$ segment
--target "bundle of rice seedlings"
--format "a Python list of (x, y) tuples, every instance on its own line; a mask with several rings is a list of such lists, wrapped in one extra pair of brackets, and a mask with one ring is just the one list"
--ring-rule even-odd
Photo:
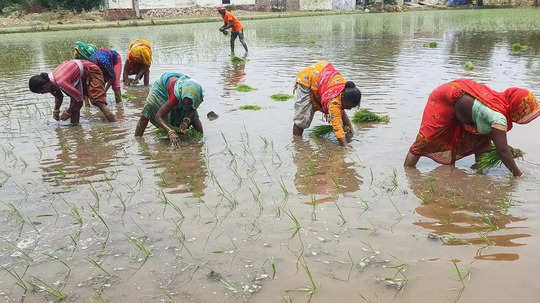
[(352, 117), (352, 122), (357, 123), (382, 122), (389, 122), (389, 116), (387, 115), (382, 116), (378, 115), (367, 109), (358, 109), (354, 114), (353, 119)]
[(436, 41), (430, 41), (432, 42), (425, 43), (424, 46), (430, 48), (437, 48), (438, 45)]
[[(176, 127), (170, 127), (177, 132), (181, 140), (188, 141), (190, 140), (195, 141), (199, 141), (203, 138), (203, 134), (196, 130), (192, 128), (189, 129), (187, 133), (184, 133), (178, 131), (180, 130)], [(168, 137), (168, 134), (166, 130), (162, 128), (157, 128), (159, 129), (155, 130), (155, 134), (159, 137)]]
[(524, 45), (522, 45), (519, 43), (515, 43), (511, 45), (511, 47), (512, 51), (517, 52), (524, 51), (528, 49), (528, 46)]
[[(479, 160), (476, 164), (477, 169), (482, 172), (483, 170), (488, 169), (495, 167), (499, 167), (503, 164), (496, 149), (493, 147), (491, 151), (486, 153), (481, 156)], [(521, 158), (522, 160), (524, 153), (520, 149), (514, 149), (512, 150), (513, 158)]]
[(261, 106), (255, 105), (244, 105), (239, 107), (240, 110), (261, 110), (262, 108)]
[(124, 93), (120, 96), (124, 99), (135, 99), (136, 97), (135, 95), (128, 93)]
[(271, 96), (271, 98), (275, 100), (276, 101), (285, 101), (293, 97), (293, 96), (289, 94), (285, 94), (279, 93)]
[(315, 126), (310, 133), (310, 136), (313, 138), (318, 138), (323, 137), (328, 134), (331, 133), (333, 133), (333, 127), (330, 125), (318, 125), (320, 126)]
[(231, 58), (231, 62), (236, 63), (243, 63), (248, 61), (248, 59), (246, 58), (241, 58), (236, 56), (232, 56)]
[(470, 70), (469, 71), (474, 69), (474, 65), (471, 61), (467, 61), (464, 66), (466, 70)]
[(238, 85), (235, 89), (240, 92), (249, 92), (254, 90), (256, 89), (246, 84), (241, 84), (239, 85)]

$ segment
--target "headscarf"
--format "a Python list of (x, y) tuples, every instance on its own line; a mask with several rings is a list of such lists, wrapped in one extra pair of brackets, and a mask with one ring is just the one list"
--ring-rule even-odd
[(81, 59), (88, 60), (97, 49), (98, 48), (94, 45), (92, 44), (88, 44), (78, 41), (75, 44), (74, 50), (75, 49), (76, 49), (78, 54), (75, 59)]
[(99, 49), (93, 53), (89, 60), (99, 66), (102, 70), (104, 74), (113, 80), (115, 80), (117, 75), (116, 75), (114, 70), (114, 66), (117, 62), (119, 54), (116, 51), (107, 49)]
[(189, 78), (189, 76), (185, 76), (178, 79), (174, 87), (174, 94), (180, 104), (184, 98), (188, 98), (192, 100), (192, 109), (197, 109), (203, 101), (204, 97), (204, 93), (202, 88), (196, 80)]
[(512, 122), (520, 124), (526, 124), (540, 116), (540, 106), (537, 100), (531, 92), (525, 89), (519, 88), (510, 88), (502, 92), (497, 92), (484, 85), (475, 82), (471, 80), (463, 79), (459, 79), (452, 82), (458, 87), (462, 89), (468, 94), (472, 96), (488, 107), (502, 114), (506, 117), (508, 126), (507, 127), (508, 132), (512, 127)]
[(328, 115), (328, 102), (337, 97), (342, 93), (345, 88), (346, 82), (345, 78), (340, 75), (330, 62), (321, 70), (318, 80), (318, 89), (320, 98), (321, 106), (321, 111), (326, 115)]
[(148, 40), (142, 39), (138, 39), (130, 43), (128, 55), (128, 60), (143, 64), (150, 68), (152, 61), (152, 54), (151, 45)]

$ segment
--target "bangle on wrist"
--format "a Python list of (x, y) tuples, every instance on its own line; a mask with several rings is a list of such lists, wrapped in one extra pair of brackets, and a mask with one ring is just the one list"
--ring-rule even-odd
[(170, 135), (172, 133), (176, 134), (176, 131), (174, 130), (169, 130), (168, 133)]
[(55, 109), (54, 108), (53, 113), (58, 113), (61, 111), (59, 109)]

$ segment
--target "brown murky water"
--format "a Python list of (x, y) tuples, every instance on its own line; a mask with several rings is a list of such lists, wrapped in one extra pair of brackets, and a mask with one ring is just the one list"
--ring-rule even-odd
[[(245, 22), (251, 60), (244, 64), (231, 64), (228, 55), (228, 41), (217, 31), (218, 23), (120, 29), (3, 35), (0, 47), (0, 134), (1, 156), (0, 294), (6, 302), (41, 302), (64, 298), (69, 302), (294, 302), (478, 302), (535, 302), (540, 284), (534, 269), (538, 268), (540, 145), (536, 139), (539, 121), (513, 129), (509, 141), (526, 152), (525, 160), (517, 162), (527, 176), (524, 180), (511, 180), (504, 169), (493, 169), (483, 176), (468, 168), (473, 159), (463, 159), (456, 168), (439, 167), (429, 160), (420, 160), (419, 170), (403, 171), (402, 161), (417, 132), (427, 95), (440, 84), (459, 77), (473, 78), (500, 90), (513, 86), (527, 87), (540, 95), (540, 13), (539, 9), (449, 11), (321, 17)], [(33, 95), (26, 89), (29, 75), (50, 70), (70, 56), (72, 42), (80, 40), (115, 49), (124, 56), (130, 39), (149, 38), (154, 48), (153, 81), (168, 70), (189, 74), (203, 83), (207, 95), (200, 109), (202, 118), (212, 109), (221, 116), (216, 121), (203, 120), (206, 135), (201, 143), (185, 143), (175, 152), (149, 130), (141, 141), (134, 138), (134, 129), (147, 92), (142, 86), (127, 90), (138, 98), (117, 105), (110, 94), (110, 106), (119, 118), (119, 123), (105, 124), (93, 108), (83, 111), (80, 127), (52, 120), (52, 97)], [(293, 103), (271, 101), (272, 93), (290, 93), (296, 72), (310, 63), (322, 59), (331, 61), (347, 77), (359, 84), (365, 96), (361, 106), (390, 115), (390, 123), (357, 127), (351, 150), (340, 149), (332, 140), (292, 139), (291, 130)], [(512, 54), (509, 45), (517, 42), (530, 46), (527, 52)], [(243, 94), (233, 89), (242, 82), (258, 90)], [(263, 106), (261, 111), (234, 110), (247, 103)], [(438, 48), (430, 49), (423, 46), (428, 41), (438, 41)], [(476, 69), (467, 72), (462, 65), (471, 60)], [(318, 115), (314, 124), (323, 123)]]

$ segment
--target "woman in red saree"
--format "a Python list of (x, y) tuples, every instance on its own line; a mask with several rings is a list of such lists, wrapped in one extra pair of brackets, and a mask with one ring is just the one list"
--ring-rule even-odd
[(484, 85), (479, 84), (471, 80), (459, 79), (438, 87), (432, 92), (425, 108), (421, 125), (416, 140), (411, 147), (404, 163), (405, 167), (414, 167), (421, 156), (426, 156), (441, 164), (452, 165), (458, 160), (474, 153), (477, 161), (480, 154), (490, 150), (490, 143), (493, 142), (502, 161), (514, 176), (523, 176), (512, 156), (511, 147), (508, 146), (506, 132), (512, 128), (512, 123), (525, 124), (540, 116), (540, 105), (531, 92), (520, 88), (510, 88), (502, 92), (497, 92)]

